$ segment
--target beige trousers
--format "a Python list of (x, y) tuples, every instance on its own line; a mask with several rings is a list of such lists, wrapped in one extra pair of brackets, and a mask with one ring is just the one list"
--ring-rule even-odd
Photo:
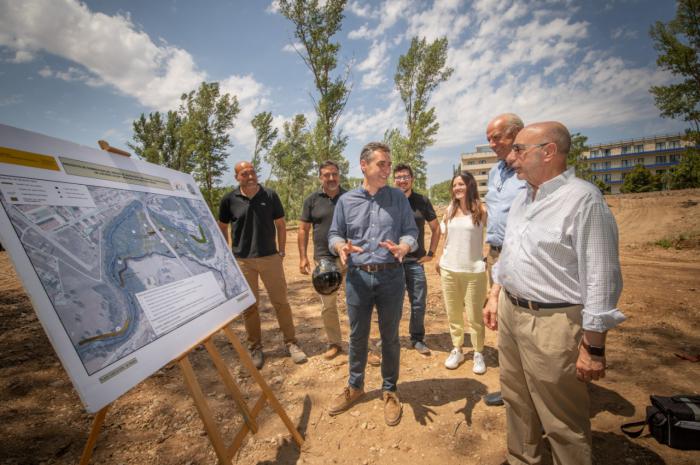
[(485, 329), (482, 312), (487, 290), (486, 285), (486, 272), (475, 273), (455, 272), (441, 269), (441, 282), (451, 338), (454, 347), (461, 348), (464, 341), (464, 319), (463, 315), (466, 308), (467, 319), (469, 323), (469, 330), (473, 347), (476, 352), (483, 352)]
[(543, 309), (536, 311), (514, 306), (501, 290), (498, 310), (500, 379), (503, 398), (506, 406), (508, 460), (511, 465), (532, 465), (542, 463), (542, 430), (550, 444), (555, 465), (591, 465), (592, 461), (589, 410), (589, 398), (586, 384), (576, 378), (575, 364), (578, 357), (578, 345), (582, 335), (582, 306), (578, 305), (557, 309)]
[(282, 257), (277, 254), (255, 258), (237, 258), (238, 263), (256, 299), (256, 303), (243, 312), (249, 350), (262, 348), (261, 322), (258, 308), (259, 294), (259, 288), (258, 277), (260, 277), (267, 291), (270, 300), (275, 311), (279, 326), (283, 334), (285, 344), (296, 343), (295, 330), (291, 309), (287, 297), (287, 287), (282, 262)]
[[(319, 294), (322, 304), (322, 309), (321, 313), (324, 327), (327, 336), (327, 340), (329, 344), (340, 346), (342, 339), (337, 303), (337, 291), (327, 295)], [(341, 262), (339, 258), (336, 258), (336, 264), (341, 271), (344, 279), (345, 278), (346, 268)], [(318, 262), (315, 263), (318, 267)]]

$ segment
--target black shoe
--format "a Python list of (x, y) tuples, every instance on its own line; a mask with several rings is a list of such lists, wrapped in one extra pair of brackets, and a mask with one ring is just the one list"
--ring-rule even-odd
[(500, 406), (504, 405), (504, 402), (500, 391), (496, 391), (498, 392), (489, 393), (484, 396), (484, 401), (487, 406)]

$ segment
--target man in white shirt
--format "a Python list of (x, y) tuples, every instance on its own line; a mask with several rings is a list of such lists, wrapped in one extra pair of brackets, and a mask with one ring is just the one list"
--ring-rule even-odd
[(616, 223), (599, 190), (591, 184), (575, 177), (573, 169), (567, 170), (566, 159), (571, 143), (569, 131), (558, 121), (530, 124), (519, 132), (508, 158), (518, 177), (528, 182), (527, 189), (516, 196), (510, 211), (501, 256), (494, 269), (494, 281), (484, 313), (485, 324), (490, 328), (499, 330), (499, 358), (502, 393), (506, 405), (508, 464), (539, 464), (542, 460), (543, 430), (550, 444), (555, 464), (590, 465), (592, 460), (588, 394), (585, 382), (605, 377), (605, 341), (607, 331), (624, 321), (625, 317), (616, 307), (622, 288), (618, 251), (618, 235)]

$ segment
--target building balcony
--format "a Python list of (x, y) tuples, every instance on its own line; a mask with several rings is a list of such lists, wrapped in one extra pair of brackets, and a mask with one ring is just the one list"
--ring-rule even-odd
[[(613, 172), (628, 171), (632, 171), (636, 165), (631, 165), (633, 166), (617, 167), (606, 168), (598, 169), (591, 169), (591, 173), (604, 173)], [(672, 162), (662, 163), (657, 163), (650, 165), (643, 165), (646, 169), (665, 168), (675, 166), (679, 164), (679, 161)]]
[(590, 163), (594, 161), (602, 160), (606, 160), (628, 158), (636, 158), (646, 156), (665, 155), (678, 153), (683, 152), (687, 149), (692, 147), (682, 147), (666, 149), (645, 151), (639, 152), (633, 152), (622, 154), (607, 155), (605, 156), (588, 157), (584, 159)]

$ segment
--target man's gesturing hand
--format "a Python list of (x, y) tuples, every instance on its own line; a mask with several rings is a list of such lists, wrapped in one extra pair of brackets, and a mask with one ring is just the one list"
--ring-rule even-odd
[(404, 257), (410, 250), (410, 246), (404, 243), (396, 244), (390, 240), (385, 241), (381, 242), (380, 241), (379, 246), (383, 247), (390, 251), (395, 258), (401, 263)]
[(349, 239), (346, 243), (339, 243), (336, 247), (336, 251), (337, 251), (343, 265), (346, 265), (348, 256), (352, 253), (360, 253), (364, 250), (360, 247), (352, 245), (352, 243)]

